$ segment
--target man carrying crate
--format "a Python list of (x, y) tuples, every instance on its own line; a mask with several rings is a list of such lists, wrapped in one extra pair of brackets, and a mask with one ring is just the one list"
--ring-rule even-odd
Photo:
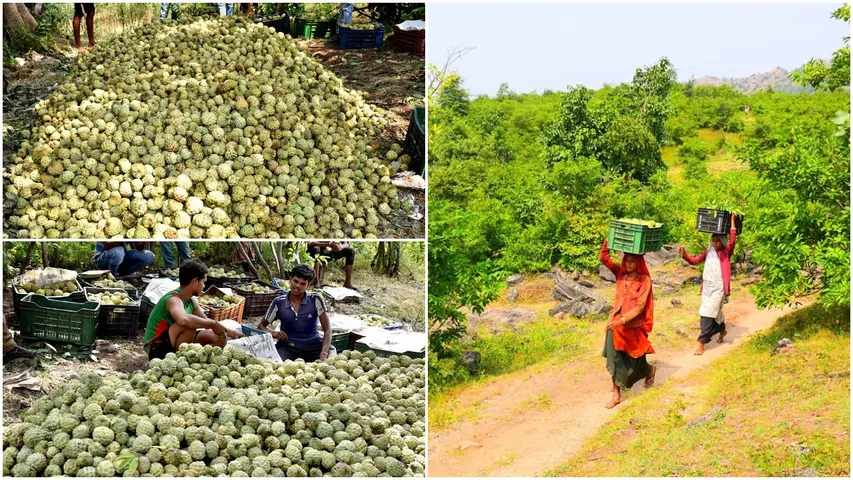
[[(290, 291), (273, 301), (258, 328), (264, 331), (273, 320), (280, 320), (279, 331), (269, 331), (278, 342), (276, 347), (282, 360), (294, 360), (301, 358), (306, 362), (325, 361), (328, 357), (332, 334), (332, 329), (326, 310), (325, 302), (319, 294), (306, 291), (315, 274), (314, 270), (305, 264), (300, 264), (292, 269), (290, 281)], [(318, 328), (321, 324), (324, 335), (319, 335)]]
[(224, 347), (228, 338), (240, 338), (244, 336), (242, 332), (227, 329), (217, 321), (207, 318), (199, 305), (197, 297), (203, 292), (208, 271), (206, 266), (198, 260), (190, 259), (183, 263), (180, 267), (178, 276), (180, 287), (165, 294), (154, 307), (148, 319), (143, 344), (144, 348), (150, 359), (163, 358), (170, 352), (176, 352), (183, 343), (194, 343)]

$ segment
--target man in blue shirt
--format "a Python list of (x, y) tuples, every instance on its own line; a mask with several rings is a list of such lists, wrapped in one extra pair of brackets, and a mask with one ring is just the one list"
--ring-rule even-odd
[[(265, 330), (272, 321), (280, 320), (279, 331), (269, 331), (278, 342), (276, 346), (282, 360), (294, 360), (301, 358), (306, 362), (323, 361), (327, 360), (331, 341), (332, 331), (324, 300), (319, 294), (306, 291), (315, 274), (314, 270), (305, 264), (300, 264), (292, 269), (290, 281), (290, 291), (273, 301), (258, 328)], [(318, 330), (322, 325), (323, 335), (321, 336)]]

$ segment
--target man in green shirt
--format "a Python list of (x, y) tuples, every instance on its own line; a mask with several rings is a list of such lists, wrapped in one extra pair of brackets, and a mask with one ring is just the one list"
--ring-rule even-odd
[(144, 340), (144, 348), (150, 359), (163, 358), (170, 352), (176, 352), (183, 343), (194, 343), (224, 347), (228, 337), (239, 338), (245, 336), (240, 332), (225, 328), (219, 322), (206, 317), (200, 307), (196, 298), (204, 289), (208, 271), (206, 266), (198, 260), (190, 259), (183, 263), (180, 267), (178, 276), (180, 287), (165, 294), (154, 307), (148, 319)]

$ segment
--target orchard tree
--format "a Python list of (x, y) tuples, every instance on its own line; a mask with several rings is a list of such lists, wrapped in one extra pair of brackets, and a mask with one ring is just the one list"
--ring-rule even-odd
[[(822, 59), (813, 58), (799, 71), (792, 72), (791, 77), (794, 81), (802, 85), (811, 86), (818, 90), (833, 91), (841, 87), (850, 85), (850, 65), (851, 59), (849, 42), (850, 36), (843, 37), (844, 46), (834, 52), (832, 60), (828, 64)], [(832, 13), (831, 17), (850, 23), (850, 4), (845, 4)]]

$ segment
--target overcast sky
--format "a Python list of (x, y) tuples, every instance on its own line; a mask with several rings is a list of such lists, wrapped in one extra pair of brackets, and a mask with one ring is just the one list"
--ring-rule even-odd
[(483, 94), (494, 95), (502, 82), (507, 82), (512, 90), (520, 93), (546, 89), (561, 90), (568, 85), (582, 84), (595, 89), (603, 85), (630, 81), (636, 68), (654, 63), (666, 55), (676, 66), (679, 82), (707, 75), (721, 77), (743, 77), (768, 71), (777, 66), (790, 70), (799, 67), (812, 57), (829, 58), (842, 44), (842, 37), (850, 34), (849, 25), (829, 16), (841, 3), (829, 4), (443, 4), (431, 3), (428, 7), (428, 54), (430, 63), (443, 64), (449, 48), (462, 45), (476, 48), (452, 66), (464, 77), (466, 88), (474, 95)]

